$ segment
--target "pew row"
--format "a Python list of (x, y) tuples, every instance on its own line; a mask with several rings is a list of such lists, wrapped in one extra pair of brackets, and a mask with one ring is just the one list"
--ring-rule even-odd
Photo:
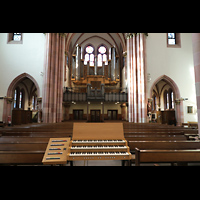
[(140, 166), (141, 163), (182, 163), (187, 164), (189, 163), (200, 162), (200, 149), (190, 150), (141, 150), (137, 148), (135, 148), (135, 164), (136, 166)]
[(178, 150), (195, 149), (200, 149), (200, 142), (198, 141), (129, 141), (128, 144), (131, 153), (135, 153), (135, 148), (149, 150)]
[(33, 164), (37, 165), (37, 164), (41, 165), (42, 161), (45, 151), (0, 151), (0, 164), (19, 165), (19, 164), (24, 165), (29, 164)]

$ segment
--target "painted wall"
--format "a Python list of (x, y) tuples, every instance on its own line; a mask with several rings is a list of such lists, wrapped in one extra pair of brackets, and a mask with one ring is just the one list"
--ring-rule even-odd
[[(40, 90), (40, 96), (42, 96), (42, 91), (43, 77), (40, 75), (43, 70), (44, 61), (45, 35), (42, 33), (23, 33), (23, 44), (7, 44), (8, 38), (8, 33), (0, 33), (0, 97), (3, 97), (7, 95), (7, 90), (11, 82), (18, 76), (23, 73), (27, 73), (31, 75), (37, 82), (39, 86)], [(3, 106), (3, 101), (5, 100), (0, 100), (0, 121), (2, 120)]]
[(156, 79), (163, 75), (169, 76), (177, 85), (180, 91), (180, 95), (184, 98), (188, 98), (188, 101), (183, 101), (184, 122), (191, 121), (197, 121), (197, 116), (196, 112), (192, 114), (187, 114), (187, 106), (194, 106), (196, 111), (196, 95), (194, 73), (193, 55), (192, 48), (192, 33), (181, 33), (181, 48), (167, 48), (167, 33), (149, 33), (149, 34), (146, 40), (146, 53), (147, 73), (150, 73), (151, 81), (148, 81), (147, 86), (148, 98), (150, 98), (150, 89), (152, 85)]
[[(197, 121), (197, 116), (196, 112), (193, 114), (187, 114), (187, 106), (194, 106), (196, 111), (196, 94), (195, 87), (194, 70), (192, 46), (192, 33), (181, 33), (181, 48), (167, 48), (167, 33), (149, 33), (149, 34), (146, 40), (146, 53), (147, 73), (150, 73), (151, 81), (147, 82), (147, 89), (148, 97), (150, 97), (150, 89), (154, 81), (163, 75), (169, 76), (177, 85), (180, 91), (181, 97), (189, 99), (183, 102), (184, 120), (185, 122), (190, 121)], [(8, 33), (0, 33), (0, 97), (6, 96), (7, 90), (13, 79), (23, 73), (29, 73), (37, 82), (40, 89), (40, 96), (42, 96), (42, 92), (43, 76), (41, 76), (41, 72), (43, 72), (45, 49), (45, 35), (42, 33), (23, 33), (23, 44), (7, 44), (8, 37)], [(89, 42), (93, 42), (96, 47), (100, 43), (96, 39), (98, 38), (93, 38), (89, 41), (82, 44), (82, 46)], [(2, 120), (3, 106), (3, 100), (0, 99), (0, 121)], [(109, 44), (104, 44), (109, 46)]]

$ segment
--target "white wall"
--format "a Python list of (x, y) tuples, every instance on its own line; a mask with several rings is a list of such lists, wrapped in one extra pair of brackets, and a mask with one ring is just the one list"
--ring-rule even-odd
[(180, 91), (181, 97), (190, 99), (187, 101), (183, 102), (184, 118), (184, 122), (191, 121), (197, 121), (197, 114), (187, 114), (186, 111), (188, 105), (193, 105), (196, 109), (196, 94), (195, 87), (194, 66), (193, 62), (192, 41), (192, 33), (181, 33), (181, 48), (167, 48), (167, 38), (166, 40), (167, 34), (165, 33), (149, 33), (149, 34), (146, 40), (147, 62), (147, 73), (150, 73), (151, 77), (151, 81), (147, 83), (147, 87), (148, 97), (150, 97), (150, 89), (154, 81), (162, 75), (166, 75), (170, 77), (177, 85)]
[[(43, 78), (40, 74), (43, 70), (44, 61), (45, 35), (42, 33), (23, 33), (23, 44), (7, 44), (8, 38), (8, 33), (0, 33), (0, 97), (6, 96), (8, 88), (13, 79), (23, 73), (27, 73), (31, 75), (37, 82), (39, 86), (40, 90), (40, 96), (42, 96), (42, 90)], [(5, 100), (0, 100), (0, 121), (2, 120), (3, 106), (3, 101)]]
[[(196, 106), (196, 97), (195, 84), (194, 69), (192, 47), (192, 33), (181, 33), (181, 48), (167, 48), (167, 44), (166, 33), (149, 33), (149, 34), (146, 40), (147, 62), (147, 73), (150, 73), (151, 81), (147, 83), (147, 87), (148, 97), (150, 97), (150, 89), (154, 81), (159, 77), (163, 75), (169, 76), (177, 85), (180, 91), (181, 97), (187, 98), (190, 100), (183, 102), (184, 117), (184, 121), (197, 121), (197, 114), (187, 114), (186, 111), (188, 105)], [(42, 33), (23, 33), (23, 44), (7, 44), (8, 37), (8, 33), (0, 33), (0, 97), (6, 96), (7, 90), (13, 79), (23, 73), (29, 73), (37, 82), (40, 89), (40, 96), (42, 96), (42, 90), (43, 78), (39, 72), (43, 72), (45, 44), (45, 35)], [(81, 45), (83, 46), (90, 42), (96, 45), (100, 42), (99, 38), (92, 38)], [(0, 121), (2, 120), (3, 106), (3, 100), (0, 99)], [(109, 48), (110, 46), (103, 41)]]

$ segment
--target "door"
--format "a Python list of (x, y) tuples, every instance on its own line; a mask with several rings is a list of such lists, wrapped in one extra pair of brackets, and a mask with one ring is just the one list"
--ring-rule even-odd
[(73, 110), (74, 121), (75, 120), (82, 120), (83, 118), (83, 110)]
[(108, 120), (117, 120), (118, 110), (108, 110)]
[(100, 110), (91, 110), (91, 122), (100, 122)]

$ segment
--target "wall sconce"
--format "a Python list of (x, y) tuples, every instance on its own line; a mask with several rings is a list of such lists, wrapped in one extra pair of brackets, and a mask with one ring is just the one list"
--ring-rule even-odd
[(188, 98), (184, 98), (180, 97), (182, 98), (176, 99), (175, 100), (176, 105), (180, 105), (181, 100), (182, 101), (184, 101), (188, 100)]

